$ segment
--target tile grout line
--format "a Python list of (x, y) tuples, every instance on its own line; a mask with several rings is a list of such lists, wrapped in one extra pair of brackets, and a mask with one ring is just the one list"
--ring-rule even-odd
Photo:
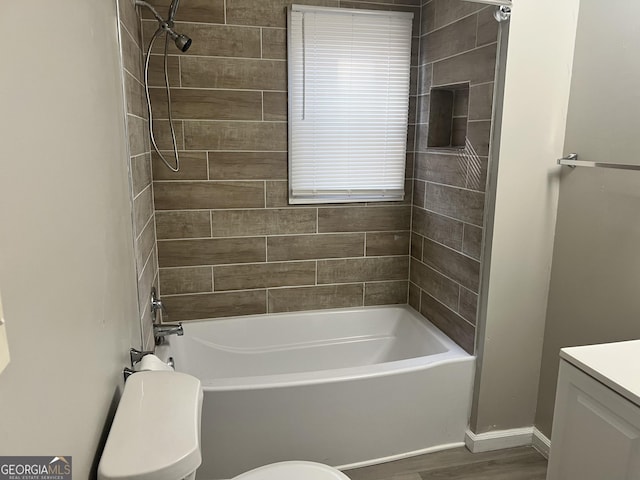
[(269, 263), (268, 246), (268, 241), (267, 236), (264, 237), (265, 253), (265, 263)]
[(138, 283), (143, 277), (145, 271), (150, 262), (154, 252), (154, 251), (153, 247), (147, 256), (140, 271), (140, 275), (137, 278)]
[[(147, 185), (136, 195), (132, 199), (132, 200), (135, 204), (135, 200), (137, 200), (148, 188), (149, 190), (153, 182), (152, 182)], [(146, 151), (144, 154), (136, 155), (136, 157), (138, 157), (142, 155), (146, 155), (147, 153)], [(151, 189), (152, 201), (153, 203), (153, 192)], [(130, 161), (132, 157), (130, 157)]]
[[(140, 44), (129, 30), (126, 25), (121, 19), (119, 22), (120, 24), (122, 29), (127, 33), (138, 49), (144, 53), (144, 45), (140, 45)], [(139, 27), (142, 28), (142, 26)]]
[[(411, 247), (413, 231), (413, 216), (415, 205), (413, 198), (415, 194), (416, 186), (416, 178), (415, 176), (417, 164), (417, 158), (416, 151), (420, 134), (420, 130), (416, 124), (415, 129), (415, 135), (413, 149), (414, 150), (411, 176), (412, 180), (412, 192), (410, 205), (409, 230), (409, 252), (408, 281), (411, 277)], [(421, 40), (422, 32), (423, 18), (422, 18), (424, 9), (421, 4), (419, 11), (420, 18), (419, 23), (419, 38), (418, 42), (417, 63), (420, 63), (422, 53), (423, 43)], [(425, 101), (422, 99), (417, 99), (415, 108), (416, 122), (422, 118), (421, 112), (423, 111), (422, 104)], [(418, 66), (417, 68), (417, 75), (416, 98), (421, 92), (422, 88), (422, 78), (423, 74)], [(410, 288), (408, 283), (406, 299), (408, 305), (409, 299)], [(424, 194), (426, 197), (426, 187)]]
[(231, 289), (211, 291), (203, 291), (183, 293), (164, 294), (163, 297), (176, 298), (190, 296), (200, 296), (214, 294), (222, 294), (233, 293), (252, 292), (264, 290), (285, 290), (308, 289), (318, 287), (328, 287), (345, 286), (349, 285), (354, 286), (361, 286), (364, 288), (364, 284), (377, 284), (400, 283), (408, 282), (406, 279), (401, 280), (393, 279), (388, 280), (347, 281), (341, 282), (322, 283), (315, 285), (310, 283), (306, 284), (298, 284), (271, 286), (262, 286), (254, 288), (247, 288)]
[[(147, 227), (151, 224), (153, 220), (153, 216), (150, 216), (144, 227), (143, 227), (139, 236), (135, 239), (135, 243), (134, 248), (136, 253), (139, 252), (142, 254), (143, 252), (140, 251), (139, 248), (141, 244), (141, 238), (143, 234)], [(152, 252), (154, 247), (152, 246), (150, 253)], [(148, 258), (148, 254), (147, 253), (147, 257), (142, 257), (144, 258)]]
[[(484, 191), (471, 189), (465, 186), (460, 186), (443, 183), (427, 180), (420, 178), (416, 179), (424, 182), (424, 183), (453, 189), (460, 190), (473, 193), (477, 193), (485, 195), (487, 193)], [(466, 180), (466, 172), (465, 174), (465, 182)], [(479, 157), (484, 159), (485, 157)]]
[(482, 7), (477, 10), (471, 13), (467, 14), (452, 21), (448, 23), (433, 29), (424, 33), (421, 32), (421, 36), (425, 36), (448, 27), (462, 20), (464, 20), (474, 15), (478, 15), (481, 11), (485, 9), (487, 7)]
[[(396, 229), (392, 230), (380, 230), (370, 229), (372, 230), (335, 232), (330, 231), (317, 233), (312, 231), (302, 232), (278, 233), (263, 233), (262, 231), (254, 233), (250, 233), (243, 235), (239, 234), (231, 235), (210, 237), (206, 236), (179, 237), (169, 238), (159, 238), (159, 241), (165, 242), (210, 239), (235, 239), (258, 238), (266, 235), (270, 237), (275, 237), (279, 238), (288, 237), (297, 237), (326, 236), (343, 237), (361, 235), (368, 233), (372, 234), (411, 233), (406, 229), (400, 230)], [(193, 212), (196, 213), (213, 212), (217, 210), (200, 209)], [(185, 213), (192, 212), (189, 210), (173, 211), (168, 213)], [(254, 209), (254, 211), (260, 211), (260, 209)], [(163, 211), (158, 212), (159, 213), (167, 213)], [(296, 209), (287, 209), (294, 211)]]
[(471, 322), (457, 312), (456, 312), (452, 309), (443, 303), (438, 299), (428, 292), (424, 290), (421, 289), (422, 292), (430, 297), (439, 304), (455, 315), (462, 319), (465, 323), (469, 324), (475, 331), (476, 325)]
[[(265, 121), (258, 119), (209, 119), (187, 118), (179, 118), (174, 120), (174, 122), (180, 121), (183, 122), (189, 122), (215, 125), (217, 123), (232, 123), (237, 124), (237, 123), (260, 124), (275, 124), (286, 125), (287, 123), (286, 121), (276, 120), (265, 120)], [(168, 117), (162, 118), (156, 118), (154, 115), (154, 120), (163, 121), (168, 121)], [(215, 151), (215, 149), (210, 149), (204, 148), (199, 150), (204, 150), (208, 151), (211, 150)]]
[(474, 43), (476, 48), (478, 48), (478, 42), (479, 24), (479, 11), (476, 17), (475, 38), (475, 42)]
[[(400, 260), (404, 257), (410, 257), (410, 255), (402, 254), (404, 255), (385, 255), (366, 257), (362, 256), (334, 257), (320, 257), (310, 258), (288, 259), (276, 259), (265, 261), (255, 260), (247, 262), (211, 263), (188, 265), (176, 265), (162, 266), (159, 268), (163, 270), (194, 269), (207, 267), (219, 267), (223, 266), (227, 267), (260, 266), (282, 264), (310, 264), (314, 262), (324, 262), (328, 264), (338, 262), (365, 260)], [(396, 278), (395, 281), (401, 281)], [(434, 270), (434, 268), (428, 267)]]
[[(420, 235), (424, 239), (443, 247), (450, 251), (458, 254), (477, 263), (480, 263), (480, 260), (475, 258), (460, 250), (456, 250), (456, 249), (431, 238), (423, 235), (416, 232), (417, 235)], [(423, 243), (423, 248), (424, 246), (424, 241)], [(424, 259), (424, 255), (423, 253), (423, 257)]]
[[(179, 85), (171, 88), (180, 88), (181, 90), (190, 91), (194, 90), (196, 91), (219, 92), (261, 92), (266, 91), (272, 93), (287, 93), (287, 90), (280, 90), (268, 89), (264, 90), (253, 88), (235, 88), (213, 87), (199, 87), (183, 86)], [(161, 85), (150, 85), (150, 90), (163, 90), (166, 88)], [(124, 70), (128, 73), (134, 78), (137, 78), (132, 73), (127, 70)], [(494, 82), (486, 82), (482, 84), (474, 84), (474, 86), (482, 85)], [(414, 97), (417, 95), (411, 95)]]
[[(199, 149), (195, 148), (190, 148), (187, 152), (196, 153), (259, 153), (263, 154), (276, 153), (287, 153), (287, 150), (260, 150), (238, 149), (234, 150), (232, 149), (211, 149), (203, 148)], [(161, 152), (170, 152), (171, 150), (164, 149), (160, 149)], [(272, 180), (287, 180), (283, 179), (275, 178)]]
[[(389, 255), (378, 257), (340, 257), (312, 259), (279, 260), (267, 261), (255, 261), (243, 263), (230, 263), (208, 264), (193, 265), (173, 266), (161, 266), (158, 270), (166, 271), (191, 270), (196, 269), (222, 267), (232, 268), (230, 267), (270, 266), (288, 264), (294, 264), (310, 266), (313, 264), (317, 265), (320, 261), (328, 264), (335, 262), (369, 259), (393, 259), (398, 260), (405, 257), (409, 260), (413, 259), (421, 261), (409, 255)], [(403, 281), (407, 279), (399, 279), (376, 280), (370, 280), (370, 282), (374, 282)], [(454, 282), (456, 281), (443, 274), (441, 275)], [(472, 293), (477, 294), (468, 288), (463, 286), (467, 290)], [(424, 264), (431, 269), (437, 271), (428, 265)], [(316, 269), (316, 279), (317, 277), (317, 267)]]
[[(267, 180), (263, 180), (263, 192), (264, 196), (263, 200), (264, 204), (263, 210), (267, 210)], [(261, 210), (263, 209), (259, 209), (257, 210)]]
[[(437, 270), (432, 268), (429, 265), (423, 264), (427, 267), (442, 275), (442, 276), (451, 281), (458, 287), (458, 297), (460, 294), (460, 288), (463, 288), (477, 296), (479, 293), (474, 292), (466, 287)], [(413, 283), (421, 289), (444, 305), (444, 303), (439, 300), (434, 294), (430, 293), (419, 284), (409, 279), (410, 282)], [(450, 310), (455, 313), (459, 313), (449, 307), (446, 307)]]
[[(178, 53), (169, 53), (168, 58), (177, 57), (183, 59), (197, 59), (226, 60), (232, 60), (253, 61), (266, 64), (266, 63), (273, 62), (280, 64), (286, 63), (288, 61), (284, 58), (262, 58), (259, 56), (246, 56), (224, 55), (215, 55), (193, 54), (188, 54), (186, 55)], [(152, 53), (152, 56), (163, 56), (163, 53)]]
[[(497, 40), (480, 46), (471, 48), (451, 55), (426, 62), (422, 64), (417, 65), (418, 68), (423, 66), (432, 65), (455, 58), (456, 57), (463, 55), (486, 48), (492, 46), (497, 48)], [(489, 81), (479, 82), (482, 83), (490, 83)], [(472, 85), (476, 85), (474, 82)], [(440, 86), (439, 84), (436, 86)]]

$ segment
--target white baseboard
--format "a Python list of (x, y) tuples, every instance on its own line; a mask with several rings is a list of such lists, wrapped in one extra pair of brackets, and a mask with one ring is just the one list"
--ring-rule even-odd
[(549, 459), (549, 453), (551, 445), (551, 441), (544, 434), (534, 427), (533, 430), (532, 446), (546, 458)]
[(532, 445), (534, 430), (533, 426), (523, 428), (494, 431), (480, 434), (476, 434), (468, 429), (465, 434), (465, 443), (468, 449), (473, 453), (484, 452), (522, 446)]

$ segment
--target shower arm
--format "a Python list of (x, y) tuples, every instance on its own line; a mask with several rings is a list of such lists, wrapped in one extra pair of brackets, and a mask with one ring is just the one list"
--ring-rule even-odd
[(147, 2), (143, 0), (135, 0), (135, 7), (140, 6), (145, 7), (150, 10), (158, 22), (162, 25), (166, 25), (171, 26), (170, 23), (173, 20), (165, 21), (165, 20), (152, 5)]
[(173, 0), (170, 6), (169, 14), (169, 18), (168, 21), (170, 24), (173, 23), (175, 15), (176, 15), (180, 1), (181, 0)]

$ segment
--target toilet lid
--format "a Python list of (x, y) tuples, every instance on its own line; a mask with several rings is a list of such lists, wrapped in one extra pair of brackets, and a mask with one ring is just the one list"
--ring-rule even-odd
[(313, 462), (301, 461), (288, 461), (268, 465), (257, 468), (236, 477), (232, 480), (298, 480), (302, 479), (307, 480), (349, 480), (349, 478), (341, 472), (336, 469), (323, 464)]

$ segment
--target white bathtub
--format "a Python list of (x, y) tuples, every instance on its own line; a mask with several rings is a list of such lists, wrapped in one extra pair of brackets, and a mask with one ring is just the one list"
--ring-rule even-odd
[(450, 447), (463, 445), (470, 407), (474, 367), (474, 359), (408, 306), (330, 310), (249, 316), (184, 323), (184, 337), (171, 337), (169, 348), (159, 353), (175, 357), (176, 369), (201, 378), (204, 389), (202, 428), (203, 463), (197, 474), (198, 480), (230, 478), (257, 466), (284, 460), (304, 460), (317, 461), (341, 468), (366, 465)]

